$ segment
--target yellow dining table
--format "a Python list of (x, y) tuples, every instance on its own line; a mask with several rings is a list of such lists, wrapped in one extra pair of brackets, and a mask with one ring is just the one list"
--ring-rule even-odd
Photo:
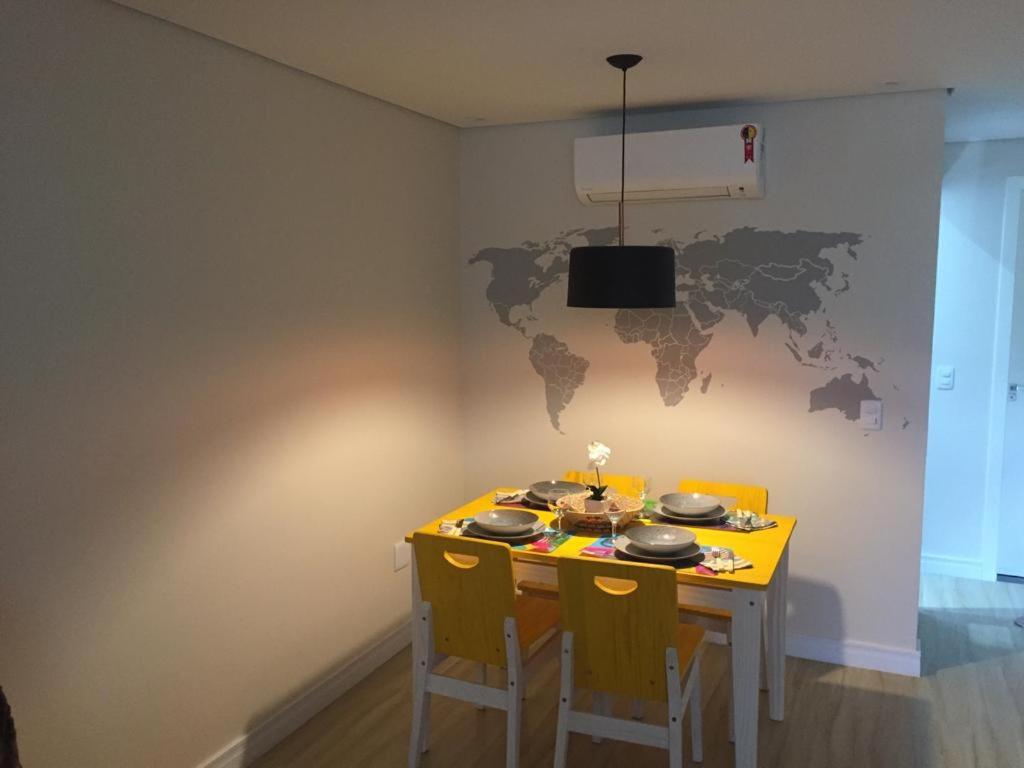
[[(726, 610), (731, 614), (732, 698), (735, 722), (735, 765), (739, 768), (755, 768), (757, 763), (758, 704), (761, 685), (761, 644), (763, 631), (766, 651), (766, 680), (769, 696), (769, 718), (782, 721), (784, 713), (786, 583), (788, 576), (789, 543), (797, 520), (792, 517), (767, 515), (777, 526), (747, 533), (696, 526), (687, 528), (695, 533), (700, 546), (723, 546), (733, 550), (736, 555), (753, 563), (753, 567), (715, 575), (703, 575), (690, 568), (677, 571), (679, 600), (682, 604)], [(580, 552), (600, 538), (567, 530), (573, 536), (552, 552), (511, 548), (517, 580), (557, 584), (557, 559), (587, 557)], [(437, 533), (442, 522), (472, 517), (488, 509), (520, 506), (494, 504), (495, 494), (511, 492), (510, 488), (497, 488), (425, 524), (416, 531)], [(555, 524), (555, 514), (544, 510), (533, 510), (548, 525)], [(413, 593), (416, 594), (415, 556), (413, 558)], [(412, 532), (405, 539), (411, 541)]]

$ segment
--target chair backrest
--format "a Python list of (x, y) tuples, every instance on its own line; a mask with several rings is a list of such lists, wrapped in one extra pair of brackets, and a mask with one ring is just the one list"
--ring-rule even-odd
[(752, 511), (759, 515), (767, 514), (768, 506), (768, 490), (764, 487), (689, 479), (685, 479), (679, 482), (678, 488), (680, 492), (708, 494), (718, 496), (730, 496), (736, 498), (738, 508)]
[[(622, 494), (630, 496), (640, 496), (644, 489), (644, 478), (638, 476), (606, 474), (602, 471), (601, 478), (602, 484), (607, 485), (610, 489)], [(563, 480), (590, 485), (595, 485), (597, 481), (596, 472), (592, 470), (583, 471), (574, 470), (565, 472)]]
[(415, 533), (413, 543), (421, 600), (430, 603), (433, 620), (434, 643), (437, 652), (504, 667), (507, 663), (504, 627), (505, 618), (515, 616), (515, 590), (510, 547), (506, 544), (438, 534)]
[(652, 700), (667, 700), (666, 669), (666, 648), (675, 647), (678, 631), (676, 572), (672, 567), (561, 557), (558, 562), (559, 594), (563, 630), (573, 632), (574, 678), (578, 687)]

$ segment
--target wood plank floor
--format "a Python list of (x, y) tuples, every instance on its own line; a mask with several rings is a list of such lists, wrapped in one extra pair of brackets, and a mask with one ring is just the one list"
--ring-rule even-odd
[[(1024, 766), (1024, 630), (1013, 626), (1013, 618), (1024, 613), (1024, 585), (925, 576), (922, 584), (920, 630), (924, 670), (920, 680), (790, 658), (787, 665), (787, 709), (784, 723), (767, 720), (766, 701), (762, 699), (759, 762), (763, 768), (903, 768), (1019, 768)], [(258, 768), (322, 768), (344, 766), (405, 766), (410, 713), (410, 652), (406, 649), (255, 763)], [(504, 713), (477, 710), (471, 705), (434, 697), (429, 750), (422, 766), (503, 766)], [(559, 665), (554, 642), (549, 644), (529, 665), (529, 695), (525, 704), (521, 763), (524, 768), (552, 765)], [(726, 656), (724, 647), (709, 647), (703, 673), (706, 768), (725, 768), (732, 765), (732, 748), (727, 738)], [(568, 764), (578, 766), (643, 768), (668, 765), (665, 751), (607, 741), (595, 746), (587, 737), (572, 736)], [(451, 673), (470, 677), (470, 667), (453, 663)], [(650, 709), (647, 720), (664, 722), (664, 710)]]

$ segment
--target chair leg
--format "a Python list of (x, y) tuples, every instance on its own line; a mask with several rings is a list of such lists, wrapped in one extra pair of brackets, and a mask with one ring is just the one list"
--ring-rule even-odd
[(517, 768), (519, 761), (519, 748), (521, 728), (521, 696), (513, 683), (518, 682), (510, 678), (510, 687), (508, 695), (506, 764), (507, 768)]
[[(481, 661), (478, 665), (477, 673), (478, 681), (481, 685), (487, 685), (487, 664)], [(481, 711), (485, 710), (485, 706), (482, 704), (478, 704), (477, 709)]]
[(702, 737), (701, 681), (700, 659), (698, 655), (693, 662), (693, 667), (690, 673), (692, 677), (690, 699), (689, 703), (691, 727), (691, 748), (693, 762), (702, 762), (703, 758)]
[(567, 763), (568, 727), (568, 716), (571, 708), (573, 696), (573, 661), (572, 640), (573, 636), (571, 632), (565, 632), (562, 639), (560, 697), (556, 730), (556, 738), (554, 768), (565, 768)]
[(522, 699), (520, 690), (523, 680), (522, 667), (518, 643), (518, 635), (515, 620), (508, 617), (505, 622), (507, 669), (507, 703), (506, 768), (518, 768), (521, 727), (521, 719)]
[(426, 692), (426, 674), (416, 671), (414, 675), (413, 688), (413, 711), (409, 750), (409, 768), (418, 768), (420, 756), (426, 743), (426, 734), (428, 727), (429, 698), (430, 694)]
[[(600, 715), (609, 716), (611, 713), (611, 706), (612, 702), (611, 695), (605, 692), (594, 691), (592, 694), (592, 713)], [(604, 741), (602, 737), (594, 735), (591, 740), (595, 744), (600, 744)]]
[(670, 768), (683, 768), (683, 752), (682, 723), (684, 712), (684, 707), (679, 678), (678, 663), (678, 656), (675, 648), (669, 648), (666, 653), (666, 668), (668, 703), (668, 740), (669, 762)]
[(430, 694), (427, 690), (427, 681), (431, 671), (430, 665), (428, 660), (432, 658), (433, 650), (432, 623), (429, 606), (424, 606), (421, 614), (414, 618), (414, 629), (415, 637), (413, 659), (413, 712), (408, 761), (409, 768), (418, 768), (420, 756), (427, 748), (427, 736), (429, 729)]

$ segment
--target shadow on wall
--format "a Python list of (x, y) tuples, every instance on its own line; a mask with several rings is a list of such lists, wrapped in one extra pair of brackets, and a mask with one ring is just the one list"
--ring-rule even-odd
[[(845, 636), (845, 623), (841, 600), (838, 591), (831, 583), (811, 580), (803, 577), (790, 575), (788, 580), (787, 599), (788, 604), (787, 619), (790, 634), (794, 633), (794, 627), (799, 629), (799, 634), (825, 640), (841, 641)], [(814, 616), (813, 622), (805, 617)]]
[[(346, 765), (346, 738), (358, 738), (363, 746), (371, 747), (379, 740), (379, 749), (392, 748), (393, 734), (386, 728), (368, 728), (366, 721), (370, 712), (381, 713), (407, 721), (411, 718), (411, 662), (410, 647), (407, 638), (396, 653), (391, 646), (388, 656), (379, 655), (369, 667), (356, 662), (388, 644), (377, 640), (367, 643), (355, 657), (343, 658), (284, 697), (254, 712), (246, 724), (243, 738), (229, 760), (232, 766), (259, 766), (263, 768), (296, 768), (307, 763), (314, 765)], [(396, 626), (389, 629), (383, 636), (395, 635)], [(408, 619), (402, 619), (398, 625), (408, 626)]]
[(21, 768), (18, 751), (16, 730), (10, 706), (1, 686), (0, 689), (0, 768)]

